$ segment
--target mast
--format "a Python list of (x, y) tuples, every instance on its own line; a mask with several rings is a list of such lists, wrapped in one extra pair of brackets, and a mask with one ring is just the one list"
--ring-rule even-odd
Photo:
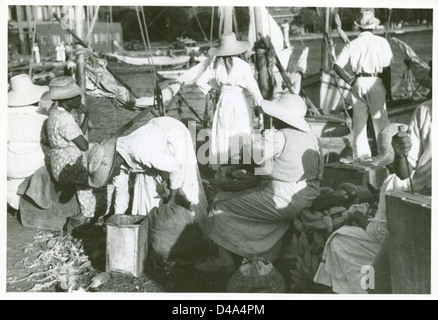
[[(77, 66), (76, 75), (77, 83), (81, 89), (85, 90), (86, 86), (85, 71), (85, 54), (81, 53), (77, 55)], [(80, 39), (84, 39), (85, 35), (84, 23), (83, 14), (83, 6), (75, 6), (75, 20), (76, 34)], [(77, 44), (77, 49), (83, 49), (83, 45)], [(85, 95), (84, 93), (83, 98), (83, 103), (85, 103)]]
[(224, 24), (223, 33), (226, 33), (233, 32), (233, 13), (234, 7), (226, 6), (228, 7), (224, 7)]
[(323, 72), (328, 73), (329, 73), (331, 69), (330, 61), (331, 47), (330, 49), (331, 29), (330, 9), (328, 6), (326, 9), (325, 15), (325, 19), (324, 32), (323, 32), (325, 40), (323, 43), (323, 62), (322, 64)]

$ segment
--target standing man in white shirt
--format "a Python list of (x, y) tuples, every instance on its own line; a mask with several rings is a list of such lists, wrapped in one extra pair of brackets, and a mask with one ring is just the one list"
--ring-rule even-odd
[(284, 42), (286, 48), (290, 48), (291, 46), (289, 39), (290, 24), (289, 24), (287, 20), (284, 20), (284, 22), (281, 26), (283, 30)]
[[(390, 66), (393, 55), (389, 43), (385, 38), (374, 35), (373, 32), (381, 22), (374, 16), (374, 9), (361, 9), (362, 15), (360, 23), (354, 22), (359, 26), (361, 33), (358, 38), (352, 41), (344, 47), (337, 60), (334, 65), (334, 69), (341, 78), (352, 86), (352, 91), (354, 99), (353, 112), (354, 110), (353, 121), (354, 132), (353, 139), (353, 144), (354, 158), (361, 158), (365, 159), (372, 156), (367, 135), (367, 124), (370, 113), (371, 115), (376, 136), (389, 124), (386, 102), (391, 100), (391, 71)], [(354, 74), (352, 76), (343, 69), (349, 63)]]

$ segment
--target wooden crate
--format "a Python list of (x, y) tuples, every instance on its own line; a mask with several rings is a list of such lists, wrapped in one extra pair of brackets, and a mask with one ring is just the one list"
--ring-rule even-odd
[(114, 272), (132, 276), (139, 277), (143, 274), (148, 253), (148, 218), (144, 216), (117, 215), (110, 218), (107, 225), (107, 259), (106, 268), (107, 272)]
[(389, 236), (389, 246), (391, 270), (391, 280), (394, 294), (431, 294), (431, 197), (400, 192), (387, 193), (387, 216)]
[(325, 165), (323, 178), (321, 186), (328, 187), (335, 189), (344, 183), (351, 183), (360, 186), (366, 186), (370, 184), (376, 189), (380, 189), (383, 183), (388, 176), (388, 170), (384, 167), (379, 167), (368, 165), (342, 164), (343, 163), (330, 163)]

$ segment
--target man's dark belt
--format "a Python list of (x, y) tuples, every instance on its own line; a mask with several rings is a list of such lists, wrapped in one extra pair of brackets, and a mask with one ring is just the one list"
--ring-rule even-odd
[(358, 77), (380, 77), (380, 78), (382, 77), (382, 73), (359, 73), (355, 76)]

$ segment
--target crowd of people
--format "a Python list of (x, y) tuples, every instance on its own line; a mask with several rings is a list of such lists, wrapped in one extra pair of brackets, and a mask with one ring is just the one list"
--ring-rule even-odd
[[(85, 93), (71, 77), (56, 78), (46, 87), (35, 86), (27, 75), (21, 75), (11, 79), (11, 90), (8, 95), (8, 205), (18, 211), (20, 199), (17, 193), (19, 185), (43, 166), (47, 167), (52, 183), (61, 187), (74, 185), (81, 213), (68, 221), (75, 226), (96, 219), (97, 203), (95, 191), (112, 184), (115, 190), (114, 214), (146, 215), (164, 203), (181, 205), (190, 210), (206, 237), (218, 246), (218, 255), (194, 266), (201, 272), (228, 272), (236, 269), (234, 256), (249, 258), (256, 256), (274, 260), (279, 257), (283, 238), (293, 220), (319, 196), (324, 164), (321, 143), (306, 120), (307, 108), (305, 101), (297, 94), (282, 91), (274, 101), (264, 100), (250, 66), (241, 56), (250, 49), (249, 43), (237, 40), (234, 33), (227, 33), (221, 36), (219, 46), (210, 50), (211, 62), (196, 82), (201, 91), (216, 98), (217, 102), (209, 145), (210, 169), (217, 171), (222, 167), (242, 158), (243, 153), (263, 155), (262, 159), (253, 158), (252, 165), (272, 168), (263, 175), (257, 187), (238, 192), (220, 192), (209, 207), (200, 174), (193, 140), (187, 128), (178, 120), (168, 117), (160, 117), (153, 119), (128, 135), (119, 132), (112, 135), (99, 144), (89, 144), (87, 134), (90, 111), (83, 103)], [(417, 108), (408, 131), (395, 134), (393, 138), (394, 159), (388, 165), (393, 173), (382, 186), (380, 204), (377, 216), (372, 222), (364, 221), (364, 217), (353, 213), (349, 218), (356, 227), (343, 227), (328, 240), (320, 268), (315, 278), (315, 282), (330, 286), (335, 293), (363, 293), (360, 284), (360, 267), (372, 263), (387, 241), (385, 193), (391, 190), (409, 190), (408, 178), (412, 178), (416, 190), (431, 188), (431, 144), (432, 102), (428, 101)], [(389, 125), (386, 103), (390, 97), (390, 67), (392, 52), (386, 40), (371, 33), (379, 23), (372, 10), (363, 10), (359, 26), (362, 32), (359, 38), (346, 45), (333, 68), (351, 86), (355, 98), (353, 150), (355, 158), (369, 158), (371, 154), (366, 133), (367, 115), (371, 114), (377, 135)], [(251, 111), (245, 93), (249, 93), (255, 104), (273, 119), (273, 128), (264, 131), (262, 138), (256, 144)], [(231, 145), (236, 137), (244, 139), (237, 149)], [(66, 60), (61, 46), (57, 52), (57, 60)], [(350, 75), (343, 69), (348, 63), (355, 75)], [(136, 179), (131, 193), (130, 177), (134, 175)], [(401, 160), (408, 156), (410, 168)], [(166, 185), (169, 193), (159, 192)]]

